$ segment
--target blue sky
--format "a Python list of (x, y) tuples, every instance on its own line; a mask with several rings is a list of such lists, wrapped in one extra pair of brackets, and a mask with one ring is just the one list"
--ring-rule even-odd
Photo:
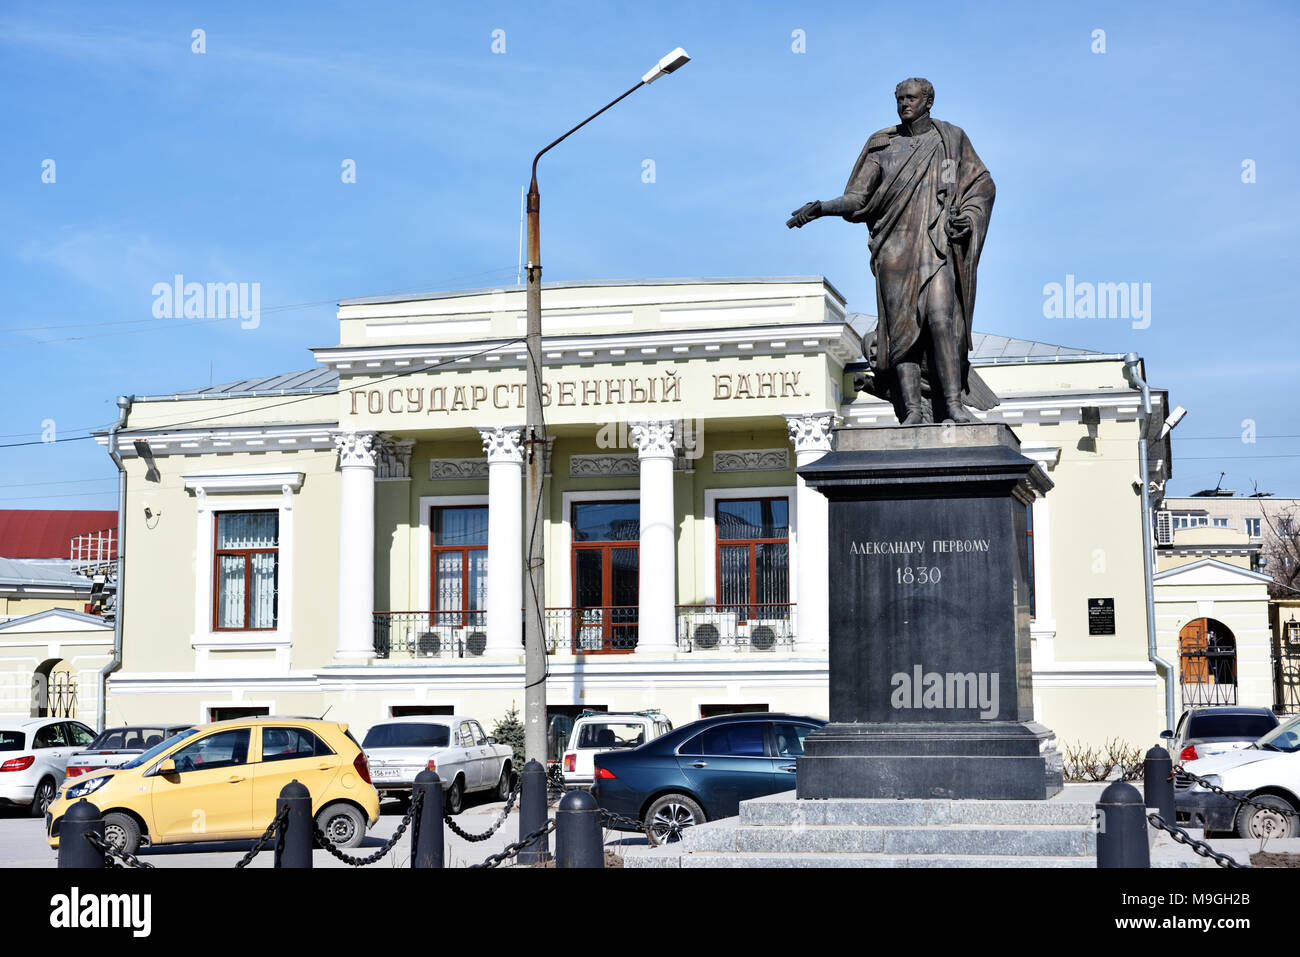
[[(1300, 496), (1300, 424), (1292, 420), (1300, 368), (1297, 71), (1300, 17), (1291, 3), (1089, 4), (1086, 10), (1013, 3), (524, 3), (135, 4), (116, 11), (97, 3), (0, 7), (0, 290), (0, 349), (5, 357), (0, 444), (39, 440), (51, 419), (59, 439), (112, 422), (118, 393), (152, 394), (312, 366), (307, 347), (336, 342), (335, 299), (392, 292), (467, 288), (515, 281), (520, 193), (533, 152), (627, 87), (671, 47), (684, 46), (695, 59), (679, 73), (637, 93), (542, 160), (543, 256), (547, 280), (696, 276), (825, 274), (860, 311), (874, 311), (864, 228), (832, 220), (789, 232), (782, 222), (803, 201), (837, 196), (867, 134), (894, 121), (892, 88), (903, 76), (926, 75), (938, 90), (933, 114), (964, 127), (999, 186), (981, 272), (978, 330), (1145, 357), (1151, 381), (1190, 411), (1175, 435), (1175, 495), (1215, 485)], [(115, 507), (113, 465), (93, 441), (0, 448), (0, 507)], [(188, 281), (260, 283), (261, 324), (152, 318), (153, 286), (180, 272)], [(1151, 321), (1044, 318), (1044, 285), (1070, 275), (1081, 281), (1151, 283)], [(341, 182), (343, 161), (356, 161), (356, 183)], [(206, 53), (192, 52), (195, 29), (205, 31)], [(642, 182), (644, 160), (654, 160), (654, 183)], [(54, 183), (41, 182), (44, 161), (53, 159)], [(1250, 419), (1257, 441), (1240, 439)]]

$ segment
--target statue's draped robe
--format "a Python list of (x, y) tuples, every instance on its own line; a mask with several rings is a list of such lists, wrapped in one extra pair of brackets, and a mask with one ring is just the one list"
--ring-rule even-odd
[[(876, 280), (878, 318), (878, 349), (874, 366), (882, 373), (892, 368), (919, 340), (924, 319), (921, 309), (929, 282), (945, 267), (952, 269), (956, 302), (953, 316), (959, 344), (963, 385), (967, 383), (977, 268), (996, 192), (990, 175), (962, 129), (937, 119), (929, 130), (912, 136), (896, 125), (873, 134), (862, 150), (844, 193), (861, 197), (860, 207), (842, 217), (851, 222), (866, 222), (870, 231), (871, 268)], [(945, 232), (946, 220), (966, 216), (972, 225), (968, 239), (953, 245)]]

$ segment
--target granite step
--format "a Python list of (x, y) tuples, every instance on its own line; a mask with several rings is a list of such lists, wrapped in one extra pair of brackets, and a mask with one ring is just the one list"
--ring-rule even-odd
[(840, 799), (811, 801), (787, 798), (782, 800), (762, 799), (744, 802), (740, 807), (739, 823), (743, 826), (766, 827), (819, 827), (823, 826), (890, 827), (965, 825), (1018, 826), (1057, 825), (1095, 826), (1095, 802), (967, 800), (927, 799)]
[(1036, 855), (1031, 858), (1003, 855), (914, 855), (855, 853), (830, 854), (805, 852), (791, 853), (696, 852), (675, 854), (656, 851), (625, 854), (623, 859), (625, 868), (925, 868), (946, 867), (979, 868), (993, 867), (1000, 868), (1095, 868), (1095, 858), (1087, 856), (1060, 856)]
[(912, 827), (798, 826), (782, 827), (733, 825), (720, 822), (687, 829), (683, 834), (682, 847), (687, 852), (817, 852), (827, 854), (877, 853), (911, 855), (926, 854), (1049, 856), (1095, 855), (1095, 832), (1090, 826), (1032, 825), (1001, 827), (955, 825)]

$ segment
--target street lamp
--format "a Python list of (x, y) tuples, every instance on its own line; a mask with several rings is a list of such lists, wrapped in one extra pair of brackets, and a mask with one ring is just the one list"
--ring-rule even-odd
[(546, 146), (534, 157), (526, 207), (528, 247), (526, 301), (526, 429), (525, 442), (527, 471), (525, 529), (527, 535), (524, 631), (525, 657), (525, 749), (526, 759), (546, 760), (546, 664), (542, 628), (544, 586), (541, 512), (545, 449), (547, 441), (542, 411), (541, 312), (540, 201), (537, 179), (537, 163), (544, 154), (591, 121), (640, 88), (674, 72), (691, 59), (679, 46), (657, 62), (637, 84)]

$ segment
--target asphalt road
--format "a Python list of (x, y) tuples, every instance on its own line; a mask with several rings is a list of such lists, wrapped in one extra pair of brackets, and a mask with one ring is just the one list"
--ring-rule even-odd
[[(57, 867), (57, 853), (46, 844), (43, 820), (28, 817), (25, 812), (10, 808), (0, 808), (0, 868)], [(225, 841), (142, 848), (137, 857), (157, 867), (199, 867), (232, 868), (252, 846), (253, 841)], [(503, 849), (510, 843), (519, 840), (518, 808), (514, 808), (509, 818), (493, 836), (485, 841), (472, 843), (444, 829), (446, 867), (468, 867)], [(402, 814), (395, 801), (382, 804), (380, 821), (368, 832), (361, 845), (345, 852), (352, 856), (366, 856), (381, 848), (401, 824)], [(505, 803), (467, 796), (465, 810), (455, 819), (458, 826), (471, 833), (482, 833), (498, 818)], [(408, 831), (387, 857), (368, 867), (409, 867), (411, 847)], [(607, 846), (616, 851), (620, 845), (646, 844), (644, 836), (606, 832)], [(313, 851), (313, 866), (317, 868), (349, 866), (320, 849)], [(247, 866), (272, 868), (273, 856), (270, 845)], [(550, 847), (554, 852), (554, 838), (552, 834)]]

